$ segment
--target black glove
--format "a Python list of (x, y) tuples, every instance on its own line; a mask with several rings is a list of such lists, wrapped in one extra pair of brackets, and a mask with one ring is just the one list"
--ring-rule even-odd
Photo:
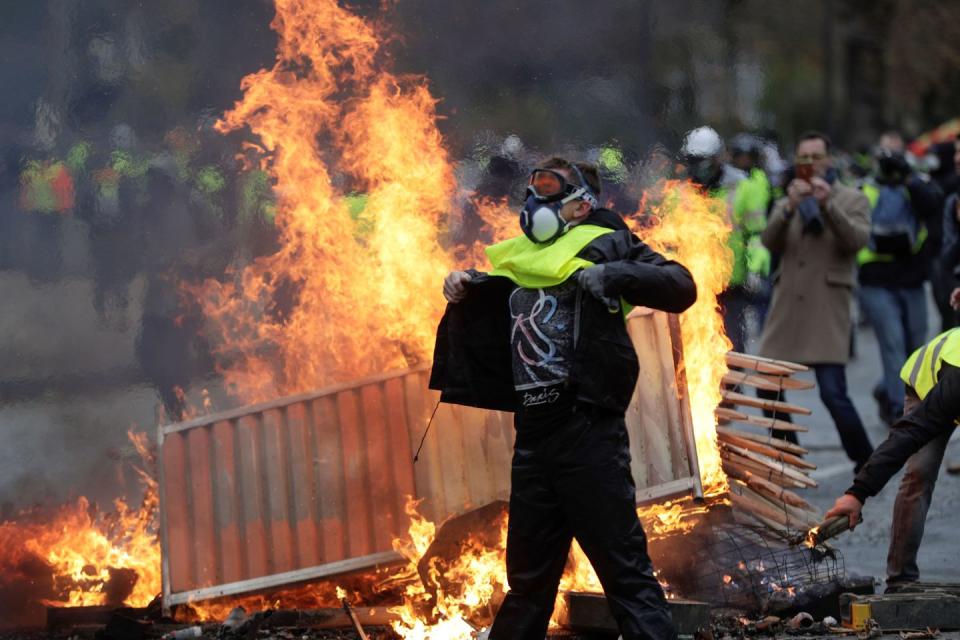
[(610, 309), (615, 311), (620, 309), (619, 303), (616, 299), (606, 296), (604, 292), (604, 265), (600, 264), (589, 267), (580, 271), (577, 275), (580, 286), (598, 300), (602, 302)]

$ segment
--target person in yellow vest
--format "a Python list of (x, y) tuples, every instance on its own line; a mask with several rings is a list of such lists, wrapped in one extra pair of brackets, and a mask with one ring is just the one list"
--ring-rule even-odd
[(942, 213), (943, 199), (935, 184), (923, 180), (913, 172), (903, 153), (895, 147), (882, 146), (877, 154), (878, 173), (862, 185), (862, 192), (867, 196), (871, 210), (871, 232), (868, 246), (861, 248), (857, 255), (860, 305), (876, 336), (882, 362), (882, 374), (873, 391), (881, 420), (889, 425), (902, 414), (904, 389), (898, 373), (901, 364), (907, 356), (921, 345), (927, 336), (927, 298), (923, 282), (928, 278), (929, 255), (927, 250), (928, 226)]
[(519, 222), (524, 234), (485, 249), (493, 268), (488, 274), (473, 270), (449, 273), (442, 290), (449, 304), (439, 326), (430, 386), (441, 391), (441, 401), (514, 413), (516, 435), (512, 468), (506, 572), (510, 588), (488, 636), (492, 640), (543, 640), (572, 540), (576, 538), (596, 570), (623, 638), (630, 640), (671, 640), (677, 633), (648, 555), (645, 535), (635, 509), (635, 491), (624, 414), (637, 382), (639, 364), (626, 328), (622, 304), (639, 305), (680, 313), (694, 302), (697, 290), (688, 269), (656, 253), (631, 233), (617, 213), (597, 206), (601, 188), (596, 166), (551, 158), (532, 172)]
[(771, 255), (761, 241), (761, 233), (765, 228), (773, 191), (769, 178), (760, 163), (763, 142), (753, 134), (740, 133), (733, 137), (729, 144), (732, 165), (747, 174), (747, 178), (737, 184), (733, 205), (734, 234), (739, 234), (739, 246), (734, 249), (736, 260), (731, 285), (745, 288), (756, 316), (758, 331), (762, 329), (769, 305), (771, 285), (769, 279), (771, 267)]
[[(919, 579), (917, 556), (935, 484), (948, 442), (960, 417), (960, 329), (955, 328), (939, 335), (915, 351), (902, 367), (900, 374), (906, 386), (905, 414), (893, 424), (887, 439), (879, 445), (857, 475), (853, 483), (826, 514), (828, 518), (840, 515), (849, 516), (852, 528), (859, 520), (862, 507), (866, 499), (879, 493), (892, 476), (902, 468), (906, 468), (895, 502), (891, 539), (887, 562), (887, 592), (893, 592)], [(952, 299), (956, 307), (960, 302), (960, 288)]]

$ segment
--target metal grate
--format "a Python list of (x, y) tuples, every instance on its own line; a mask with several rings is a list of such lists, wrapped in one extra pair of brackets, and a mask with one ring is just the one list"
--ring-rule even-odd
[(700, 551), (700, 559), (691, 575), (678, 586), (685, 597), (705, 600), (717, 605), (752, 611), (781, 610), (822, 596), (845, 577), (845, 567), (842, 555), (839, 551), (827, 548), (787, 547), (782, 541), (771, 539), (768, 532), (741, 525), (716, 527), (711, 542)]

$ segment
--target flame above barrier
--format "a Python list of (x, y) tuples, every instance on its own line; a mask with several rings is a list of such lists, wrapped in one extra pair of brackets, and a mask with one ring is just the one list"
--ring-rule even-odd
[[(436, 323), (445, 305), (438, 287), (454, 261), (441, 245), (455, 181), (436, 123), (435, 101), (422, 78), (395, 76), (381, 64), (380, 38), (372, 25), (332, 1), (278, 0), (272, 27), (279, 36), (276, 65), (243, 78), (243, 97), (216, 125), (222, 133), (245, 128), (257, 138), (264, 165), (274, 178), (281, 250), (233, 272), (225, 282), (209, 281), (195, 291), (218, 338), (222, 372), (230, 389), (247, 403), (412, 365), (430, 357)], [(351, 212), (347, 198), (353, 193), (363, 210)]]
[[(423, 78), (399, 76), (386, 72), (377, 29), (332, 1), (278, 0), (272, 27), (279, 35), (276, 63), (243, 79), (243, 98), (217, 123), (220, 132), (247, 130), (255, 139), (261, 162), (274, 178), (280, 250), (246, 265), (237, 266), (223, 281), (210, 280), (190, 290), (203, 305), (226, 385), (244, 402), (254, 402), (412, 365), (430, 359), (436, 324), (444, 308), (439, 282), (455, 266), (482, 266), (485, 259), (478, 246), (453, 248), (447, 236), (456, 187), (451, 164), (437, 127), (436, 103)], [(700, 289), (698, 303), (681, 317), (686, 374), (703, 484), (708, 495), (718, 495), (726, 487), (717, 452), (714, 415), (728, 347), (715, 297), (730, 278), (729, 225), (720, 204), (686, 183), (661, 183), (646, 203), (652, 215), (630, 217), (639, 235), (656, 249), (687, 265)], [(144, 606), (159, 590), (159, 552), (150, 518), (156, 506), (152, 483), (142, 511), (117, 504), (121, 525), (111, 528), (92, 517), (82, 501), (52, 527), (26, 535), (29, 550), (80, 587), (68, 587), (57, 601), (76, 605), (106, 602), (103, 590), (111, 567), (136, 570), (139, 579), (125, 603)], [(471, 577), (457, 593), (443, 593), (430, 617), (408, 610), (396, 630), (409, 638), (470, 637), (469, 612), (490, 602), (497, 585), (506, 588), (502, 545), (469, 550), (457, 571)], [(516, 233), (515, 215), (503, 202), (482, 201), (476, 207), (485, 240), (494, 241)], [(683, 530), (685, 508), (675, 503), (648, 507), (642, 515), (652, 536)], [(563, 588), (597, 590), (597, 580), (581, 552), (564, 578)], [(430, 523), (414, 516), (414, 540), (397, 546), (411, 562), (421, 555), (433, 534)], [(363, 193), (363, 210), (350, 209), (350, 195)], [(3, 524), (0, 533), (9, 540), (14, 530)], [(325, 590), (314, 595), (317, 602), (331, 599)]]
[[(639, 234), (654, 249), (686, 266), (692, 274), (698, 289), (698, 301), (680, 316), (684, 355), (684, 373), (688, 387), (698, 460), (705, 495), (714, 496), (724, 493), (728, 487), (726, 476), (722, 469), (716, 431), (717, 420), (714, 412), (721, 400), (721, 382), (728, 369), (725, 356), (732, 346), (725, 333), (717, 297), (728, 285), (732, 273), (733, 255), (727, 243), (731, 230), (725, 199), (711, 197), (689, 182), (664, 181), (645, 195), (644, 204), (648, 206), (654, 223), (646, 229), (637, 229)], [(642, 218), (635, 217), (630, 220), (637, 227)]]

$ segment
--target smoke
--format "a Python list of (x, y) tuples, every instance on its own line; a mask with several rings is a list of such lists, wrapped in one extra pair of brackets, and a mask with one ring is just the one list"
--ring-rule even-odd
[[(176, 384), (187, 386), (209, 371), (187, 309), (177, 298), (178, 282), (221, 269), (232, 257), (229, 223), (215, 224), (198, 212), (196, 175), (207, 166), (220, 166), (228, 182), (240, 144), (211, 131), (212, 120), (238, 96), (240, 77), (271, 59), (275, 40), (269, 26), (273, 8), (269, 2), (247, 3), (240, 12), (229, 2), (133, 4), (113, 0), (6, 4), (0, 11), (0, 52), (8, 62), (0, 72), (8, 91), (0, 109), (0, 133), (4, 141), (0, 169), (0, 295), (5, 301), (1, 315), (0, 427), (5, 444), (0, 453), (0, 521), (35, 503), (56, 503), (84, 494), (102, 503), (140, 488), (124, 463), (135, 456), (125, 434), (130, 427), (154, 433), (163, 388), (168, 397)], [(188, 167), (179, 155), (181, 140), (196, 142)]]

